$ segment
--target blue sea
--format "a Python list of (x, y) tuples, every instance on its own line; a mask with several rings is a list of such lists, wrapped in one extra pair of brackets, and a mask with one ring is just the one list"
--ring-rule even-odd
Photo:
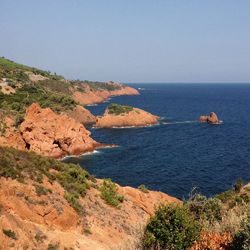
[[(236, 180), (240, 178), (245, 182), (250, 181), (250, 84), (130, 84), (141, 92), (140, 96), (127, 96), (113, 97), (109, 101), (96, 106), (86, 107), (96, 115), (102, 115), (107, 105), (111, 102), (129, 105), (143, 109), (161, 117), (159, 125), (143, 128), (105, 129), (94, 129), (90, 128), (93, 138), (99, 142), (116, 144), (120, 147), (99, 150), (92, 154), (69, 158), (65, 161), (78, 163), (98, 178), (109, 178), (122, 185), (137, 187), (142, 183), (150, 189), (162, 191), (174, 196), (181, 198), (187, 197), (192, 189), (196, 188), (202, 194), (209, 196), (222, 192), (232, 187)], [(215, 111), (223, 122), (219, 125), (202, 124), (197, 122), (197, 118), (201, 115), (209, 113)]]

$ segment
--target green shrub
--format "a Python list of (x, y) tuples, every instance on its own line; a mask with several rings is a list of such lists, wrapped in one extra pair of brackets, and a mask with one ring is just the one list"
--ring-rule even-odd
[(238, 179), (235, 184), (234, 187), (235, 192), (239, 193), (243, 187), (244, 184), (242, 180), (240, 179)]
[(144, 236), (143, 245), (144, 249), (175, 250), (184, 250), (189, 248), (194, 242), (194, 241), (199, 239), (200, 230), (200, 226), (194, 219), (187, 207), (174, 204), (170, 204), (163, 206), (159, 207), (155, 214), (149, 221), (146, 227)]
[(117, 206), (122, 202), (123, 202), (124, 197), (120, 195), (117, 194), (117, 188), (116, 184), (111, 181), (111, 179), (105, 179), (100, 187), (101, 197), (103, 199), (107, 202), (107, 204), (111, 205), (115, 207), (119, 207)]
[(15, 239), (13, 240), (17, 240), (17, 238), (15, 232), (9, 229), (4, 229), (2, 230), (4, 234), (10, 238)]
[(59, 250), (60, 248), (59, 247), (59, 243), (54, 243), (56, 244), (50, 243), (48, 246), (47, 250)]
[(232, 190), (228, 190), (228, 191), (221, 193), (215, 196), (215, 197), (219, 199), (224, 203), (225, 203), (232, 200), (232, 198), (233, 200), (235, 196), (235, 192)]
[(0, 136), (2, 136), (6, 131), (7, 127), (6, 123), (2, 120), (0, 120)]
[[(4, 148), (0, 147), (0, 177), (16, 179), (20, 181), (24, 182), (26, 178), (34, 181), (40, 183), (43, 181), (43, 176), (46, 176), (50, 182), (57, 180), (66, 191), (65, 198), (76, 210), (78, 212), (82, 210), (79, 206), (78, 202), (78, 198), (85, 195), (86, 189), (90, 187), (88, 183), (94, 178), (85, 170), (79, 166), (72, 164), (67, 164), (59, 161), (52, 158), (47, 157), (43, 157), (31, 152), (27, 152), (19, 151), (15, 149), (11, 148)], [(38, 195), (44, 195), (52, 191), (45, 188), (38, 183), (35, 187)], [(49, 171), (52, 169), (57, 171)]]
[(119, 115), (125, 113), (127, 113), (133, 110), (133, 108), (134, 107), (121, 105), (113, 103), (109, 105), (108, 108), (108, 113), (110, 114)]
[(139, 187), (138, 185), (138, 189), (145, 193), (148, 193), (149, 191), (147, 187), (143, 184), (142, 183)]
[(221, 201), (217, 198), (211, 198), (207, 199), (204, 195), (196, 194), (192, 199), (188, 200), (186, 204), (189, 210), (194, 216), (197, 220), (201, 220), (205, 221), (206, 220), (210, 222), (219, 221), (222, 219), (222, 213), (221, 208), (222, 210), (222, 205)]
[(15, 126), (16, 128), (20, 126), (20, 125), (24, 120), (24, 115), (22, 114), (17, 114), (15, 118)]
[(87, 183), (87, 179), (90, 176), (88, 172), (80, 167), (73, 164), (67, 164), (67, 168), (63, 169), (65, 170), (57, 174), (57, 178), (60, 184), (70, 193), (74, 193), (80, 196), (84, 196), (86, 193), (86, 189), (89, 188), (89, 187)]
[(48, 189), (44, 187), (41, 185), (35, 185), (36, 193), (38, 196), (47, 195), (47, 194), (52, 192), (52, 190), (50, 189)]
[(45, 239), (46, 241), (47, 237), (42, 231), (38, 230), (36, 233), (35, 238), (37, 242), (43, 243), (44, 241)]
[(78, 198), (79, 200), (79, 195), (75, 193), (71, 193), (65, 192), (64, 197), (67, 200), (71, 207), (75, 209), (77, 213), (82, 214), (83, 214), (83, 208), (81, 204), (80, 205)]
[(248, 218), (242, 221), (241, 226), (242, 227), (240, 231), (234, 236), (233, 241), (230, 247), (231, 250), (249, 250), (250, 248), (250, 217), (248, 217)]

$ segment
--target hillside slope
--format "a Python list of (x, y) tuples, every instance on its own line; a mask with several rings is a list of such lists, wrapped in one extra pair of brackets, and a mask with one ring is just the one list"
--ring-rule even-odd
[(139, 240), (148, 218), (153, 214), (155, 207), (161, 203), (178, 202), (178, 200), (163, 193), (151, 191), (144, 192), (138, 189), (118, 186), (109, 180), (97, 180), (86, 171), (75, 165), (62, 163), (53, 159), (39, 156), (33, 153), (27, 153), (7, 148), (0, 148), (0, 203), (1, 207), (0, 214), (0, 249), (51, 249), (82, 249), (86, 250), (99, 249), (134, 249)]
[[(42, 155), (51, 156), (58, 158), (70, 154), (81, 154), (92, 150), (102, 145), (91, 139), (90, 132), (86, 130), (83, 124), (94, 124), (97, 118), (81, 105), (103, 101), (110, 96), (117, 95), (139, 94), (137, 90), (119, 83), (109, 82), (70, 81), (54, 73), (49, 72), (19, 64), (4, 58), (0, 58), (0, 146), (11, 146), (23, 150), (34, 151)], [(34, 103), (36, 103), (36, 112), (33, 112), (35, 108)]]

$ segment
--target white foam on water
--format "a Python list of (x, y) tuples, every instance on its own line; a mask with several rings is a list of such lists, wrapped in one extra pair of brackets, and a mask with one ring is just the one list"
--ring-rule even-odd
[(89, 105), (85, 105), (88, 106), (97, 106), (99, 104), (87, 104)]
[(154, 127), (160, 125), (160, 123), (156, 123), (158, 124), (150, 124), (142, 126), (122, 126), (124, 127), (116, 126), (112, 127), (112, 129), (131, 129), (135, 128), (133, 129), (139, 128), (143, 128)]
[(62, 161), (70, 158), (77, 157), (78, 158), (85, 155), (90, 155), (94, 154), (101, 153), (101, 152), (97, 150), (93, 150), (95, 151), (88, 152), (78, 155), (70, 155), (64, 156), (64, 157), (60, 159)]
[(194, 123), (198, 123), (198, 121), (177, 121), (175, 122), (163, 122), (160, 124), (166, 125), (181, 124), (187, 124)]
[(107, 103), (110, 102), (111, 98), (109, 98), (104, 101), (103, 102), (103, 103)]
[(101, 153), (101, 152), (97, 150), (93, 150), (95, 151), (88, 152), (81, 154), (81, 156), (85, 155), (89, 155)]

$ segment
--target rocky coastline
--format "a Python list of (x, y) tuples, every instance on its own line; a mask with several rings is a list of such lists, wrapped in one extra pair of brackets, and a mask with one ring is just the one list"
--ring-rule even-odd
[[(160, 117), (152, 114), (141, 109), (128, 106), (126, 106), (116, 104), (111, 104), (111, 105), (107, 107), (103, 116), (101, 116), (97, 117), (96, 123), (94, 126), (97, 128), (117, 128), (136, 127), (144, 127), (157, 124), (160, 118)], [(114, 111), (110, 111), (112, 107), (113, 109)], [(127, 107), (128, 110), (126, 110), (126, 107)], [(115, 111), (117, 108), (118, 111)]]

